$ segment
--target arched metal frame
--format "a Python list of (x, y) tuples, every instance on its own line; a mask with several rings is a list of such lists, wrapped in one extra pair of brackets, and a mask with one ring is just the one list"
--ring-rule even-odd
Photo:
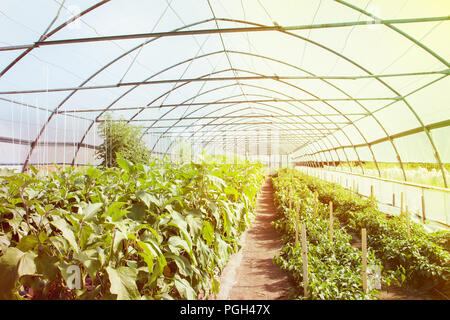
[[(290, 32), (289, 30), (298, 30), (312, 28), (327, 28), (354, 25), (354, 26), (367, 24), (362, 21), (358, 22), (302, 26), (292, 27), (268, 26), (248, 21), (220, 18), (216, 18), (211, 8), (213, 18), (187, 25), (173, 30), (171, 36), (193, 26), (198, 26), (208, 22), (215, 21), (217, 29), (216, 32), (212, 28), (211, 33), (217, 33), (221, 37), (222, 32), (252, 32), (258, 30), (251, 30), (251, 27), (264, 29), (263, 31), (269, 30), (283, 33), (314, 45), (325, 50), (350, 63), (362, 71), (369, 76), (375, 79), (398, 97), (396, 100), (387, 104), (381, 108), (371, 112), (363, 106), (361, 102), (347, 94), (345, 91), (329, 82), (323, 77), (318, 78), (322, 81), (340, 91), (362, 108), (367, 111), (367, 115), (373, 118), (383, 131), (386, 137), (378, 140), (388, 141), (394, 150), (406, 182), (406, 176), (404, 167), (398, 151), (394, 143), (394, 139), (407, 134), (389, 135), (387, 131), (383, 126), (374, 113), (395, 103), (402, 101), (417, 120), (420, 126), (410, 131), (409, 134), (420, 132), (424, 132), (434, 153), (434, 156), (442, 174), (445, 187), (447, 187), (447, 182), (445, 172), (440, 155), (429, 131), (438, 125), (425, 125), (418, 115), (406, 99), (406, 97), (446, 77), (450, 74), (446, 69), (443, 76), (430, 82), (422, 87), (406, 95), (402, 95), (392, 87), (382, 80), (383, 75), (375, 75), (365, 68), (343, 55), (319, 43)], [(334, 150), (340, 162), (340, 158), (337, 150), (342, 149), (349, 163), (348, 157), (345, 152), (345, 148), (353, 148), (356, 155), (359, 160), (359, 155), (356, 148), (363, 146), (368, 147), (378, 171), (379, 176), (381, 174), (372, 146), (379, 142), (375, 141), (369, 142), (354, 122), (347, 118), (345, 114), (341, 113), (326, 100), (321, 98), (314, 94), (292, 84), (286, 80), (272, 78), (272, 80), (291, 86), (312, 96), (337, 112), (342, 116), (349, 120), (349, 125), (353, 126), (364, 140), (364, 144), (354, 145), (350, 139), (343, 130), (345, 127), (336, 126), (338, 130), (342, 131), (350, 144), (348, 145), (341, 145), (334, 135), (330, 133), (323, 138), (328, 139), (332, 146), (336, 144), (331, 142), (330, 138), (334, 138), (338, 145), (331, 149), (327, 149), (326, 146), (308, 153), (304, 153), (301, 157), (311, 158), (311, 162), (317, 161), (317, 156), (322, 155), (326, 158), (326, 153)], [(372, 19), (377, 23), (383, 25), (404, 37), (425, 51), (447, 67), (450, 68), (450, 63), (422, 43), (392, 24), (403, 23), (423, 21), (433, 21), (448, 20), (449, 17), (414, 19), (410, 21), (383, 20), (364, 10), (358, 7), (341, 0), (335, 1)], [(48, 124), (59, 111), (62, 106), (80, 89), (99, 74), (124, 57), (138, 49), (158, 39), (167, 35), (161, 34), (143, 42), (139, 45), (122, 54), (108, 63), (81, 83), (80, 87), (73, 90), (58, 106), (51, 114), (46, 122), (42, 127), (36, 139), (30, 145), (30, 150), (23, 164), (23, 169), (25, 170), (32, 154)], [(229, 51), (225, 46), (222, 39), (223, 50), (199, 56), (180, 62), (161, 71), (149, 77), (148, 79), (138, 83), (125, 93), (121, 95), (98, 116), (96, 120), (100, 118), (103, 113), (134, 89), (144, 84), (144, 82), (184, 63), (195, 60), (214, 54), (225, 54), (230, 64), (230, 69), (221, 71), (221, 72), (232, 71), (236, 76), (236, 72), (245, 72), (257, 74), (249, 70), (239, 70), (232, 67), (228, 54), (245, 54), (283, 64), (295, 68), (312, 76), (317, 76), (309, 72), (284, 62), (268, 57), (247, 52)], [(22, 49), (26, 50), (0, 72), (0, 78), (7, 72), (25, 56), (38, 47), (46, 44), (65, 43), (64, 40), (48, 41), (49, 38), (80, 17), (95, 10), (111, 0), (105, 0), (99, 2), (83, 11), (80, 15), (74, 17), (45, 34), (33, 45), (14, 48), (10, 48), (11, 50)], [(220, 21), (232, 22), (251, 26), (245, 31), (237, 31), (226, 29), (220, 30), (218, 23)], [(78, 153), (88, 133), (96, 122), (93, 120), (78, 144), (73, 161), (74, 165)], [(183, 84), (175, 87), (147, 105), (148, 106), (155, 102), (163, 96), (189, 83), (185, 81)], [(299, 150), (312, 147), (311, 142), (316, 142), (311, 140), (310, 143), (303, 144), (297, 147), (292, 153)], [(220, 123), (215, 124), (214, 128), (220, 128), (227, 123), (236, 123), (230, 119)], [(246, 93), (242, 89), (243, 84), (236, 80), (236, 85), (240, 87), (243, 96), (246, 97)], [(137, 112), (130, 120), (134, 119), (146, 108), (144, 107)], [(164, 115), (147, 128), (147, 132), (156, 122), (164, 120)], [(209, 113), (212, 115), (217, 111), (222, 111), (228, 107), (222, 107)], [(207, 78), (220, 72), (213, 72), (202, 77)], [(195, 100), (201, 93), (185, 101)], [(265, 105), (272, 110), (278, 108), (271, 105)], [(207, 105), (191, 112), (193, 114)], [(448, 126), (447, 121), (444, 123), (439, 126)], [(307, 107), (312, 108), (303, 102), (298, 101)], [(212, 119), (211, 124), (221, 117), (217, 117), (217, 119)], [(72, 42), (82, 42), (79, 38)], [(194, 34), (195, 32), (190, 31), (185, 34)], [(223, 100), (229, 99), (231, 97), (225, 97)], [(242, 111), (241, 108), (234, 112)], [(303, 128), (298, 128), (300, 133)], [(180, 118), (177, 123), (184, 119)], [(171, 112), (172, 108), (165, 115)], [(146, 39), (150, 36), (146, 34)], [(235, 126), (240, 126), (238, 122)], [(191, 124), (194, 125), (198, 120)], [(141, 39), (145, 36), (139, 36)], [(87, 39), (88, 42), (93, 39)], [(172, 127), (177, 127), (176, 124)]]

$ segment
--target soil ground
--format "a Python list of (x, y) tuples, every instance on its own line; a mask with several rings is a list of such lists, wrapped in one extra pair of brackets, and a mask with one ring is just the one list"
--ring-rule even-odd
[(257, 199), (256, 217), (252, 224), (252, 227), (242, 235), (240, 243), (242, 247), (240, 251), (232, 257), (223, 272), (220, 280), (221, 284), (221, 290), (217, 298), (225, 300), (248, 300), (252, 299), (259, 300), (289, 299), (289, 292), (292, 287), (288, 277), (287, 273), (280, 269), (272, 260), (275, 254), (281, 249), (282, 245), (277, 232), (270, 223), (275, 219), (276, 211), (273, 201), (273, 189), (271, 180), (269, 177), (262, 187), (261, 192)]

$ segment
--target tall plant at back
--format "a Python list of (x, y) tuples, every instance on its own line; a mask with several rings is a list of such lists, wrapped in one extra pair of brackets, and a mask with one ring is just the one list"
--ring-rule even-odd
[(143, 128), (132, 125), (123, 120), (113, 120), (109, 115), (104, 121), (100, 123), (99, 130), (99, 135), (103, 138), (103, 142), (96, 151), (96, 157), (102, 161), (100, 165), (107, 167), (118, 167), (117, 158), (117, 153), (121, 154), (124, 159), (137, 163), (144, 163), (148, 161), (150, 156), (150, 153), (143, 140), (139, 139), (143, 133)]

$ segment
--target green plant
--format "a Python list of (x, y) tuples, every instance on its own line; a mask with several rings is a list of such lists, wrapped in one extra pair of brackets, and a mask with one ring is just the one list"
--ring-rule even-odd
[(143, 134), (143, 130), (141, 127), (137, 127), (123, 120), (114, 120), (110, 117), (108, 117), (103, 121), (101, 122), (98, 129), (98, 133), (103, 139), (103, 141), (96, 151), (96, 157), (101, 160), (101, 165), (107, 167), (118, 167), (117, 158), (117, 153), (121, 154), (124, 159), (137, 163), (146, 163), (150, 157), (150, 153), (146, 146), (144, 141), (141, 138)]
[[(200, 296), (208, 296), (218, 291), (217, 275), (221, 272), (230, 255), (238, 249), (237, 238), (250, 224), (258, 190), (263, 178), (260, 166), (248, 164), (234, 166), (213, 162), (177, 164), (156, 160), (147, 164), (133, 163), (118, 155), (117, 160), (118, 168), (102, 168), (88, 167), (82, 170), (71, 168), (59, 169), (48, 176), (42, 176), (36, 170), (30, 175), (3, 171), (0, 178), (0, 299), (195, 299)], [(73, 266), (80, 269), (82, 285), (80, 289), (70, 289), (69, 284)]]
[(369, 200), (364, 199), (352, 194), (339, 185), (322, 181), (316, 178), (307, 176), (296, 170), (286, 171), (296, 183), (305, 185), (312, 191), (318, 193), (318, 199), (322, 204), (333, 203), (335, 215), (346, 229), (354, 233), (360, 233), (362, 228), (366, 228), (368, 235), (368, 246), (373, 249), (376, 255), (383, 263), (386, 270), (404, 270), (404, 284), (425, 290), (433, 288), (437, 288), (450, 294), (450, 253), (438, 244), (445, 244), (449, 233), (444, 231), (436, 234), (428, 234), (422, 226), (414, 222), (410, 222), (410, 237), (408, 237), (406, 220), (401, 217), (389, 217), (377, 210), (376, 206), (372, 206)]
[[(300, 288), (304, 288), (302, 252), (300, 246), (295, 246), (295, 211), (290, 208), (289, 201), (294, 202), (290, 205), (299, 208), (299, 216), (300, 224), (304, 224), (307, 230), (308, 252), (308, 272), (309, 278), (308, 291), (310, 299), (374, 299), (378, 291), (372, 288), (364, 294), (362, 284), (362, 256), (361, 251), (351, 246), (350, 241), (351, 237), (344, 229), (340, 228), (338, 221), (334, 221), (334, 235), (332, 241), (329, 235), (329, 221), (327, 217), (328, 207), (323, 205), (318, 206), (317, 216), (314, 216), (314, 205), (313, 194), (305, 185), (295, 183), (290, 175), (282, 172), (272, 179), (275, 191), (274, 198), (280, 214), (279, 218), (272, 223), (280, 233), (284, 245), (280, 254), (273, 259), (281, 268), (291, 273), (293, 277), (297, 282), (299, 289), (299, 293), (297, 297), (303, 299), (303, 292)], [(373, 250), (368, 250), (368, 265), (380, 267), (380, 263), (375, 256)]]

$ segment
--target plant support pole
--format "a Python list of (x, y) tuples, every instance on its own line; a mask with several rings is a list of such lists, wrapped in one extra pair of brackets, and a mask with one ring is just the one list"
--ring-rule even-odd
[(409, 240), (410, 238), (410, 219), (408, 210), (408, 206), (406, 204), (405, 209), (405, 215), (407, 226), (407, 236)]
[(401, 200), (400, 213), (400, 217), (403, 217), (403, 213), (404, 201), (404, 195), (402, 191), (401, 194)]
[(314, 217), (318, 216), (317, 215), (317, 205), (318, 205), (317, 201), (318, 197), (317, 195), (317, 191), (315, 191), (314, 194)]
[(303, 275), (304, 296), (308, 298), (308, 287), (309, 283), (308, 270), (308, 259), (307, 255), (308, 255), (307, 245), (306, 228), (305, 224), (302, 224), (301, 228), (302, 246), (302, 254), (303, 274)]
[(370, 198), (371, 206), (373, 209), (374, 203), (374, 192), (373, 185), (371, 185), (370, 190)]
[(334, 232), (333, 227), (333, 205), (332, 201), (329, 202), (330, 214), (329, 220), (330, 226), (330, 239), (332, 243), (333, 241)]
[(362, 232), (361, 238), (362, 244), (361, 242), (362, 248), (362, 273), (363, 289), (363, 293), (366, 294), (367, 292), (367, 233), (365, 228), (362, 228), (361, 232)]
[(424, 195), (421, 196), (421, 200), (422, 216), (422, 220), (424, 224), (426, 220), (425, 209), (425, 204)]
[(296, 248), (298, 246), (299, 224), (299, 218), (300, 204), (298, 201), (296, 205), (295, 220), (295, 244)]

